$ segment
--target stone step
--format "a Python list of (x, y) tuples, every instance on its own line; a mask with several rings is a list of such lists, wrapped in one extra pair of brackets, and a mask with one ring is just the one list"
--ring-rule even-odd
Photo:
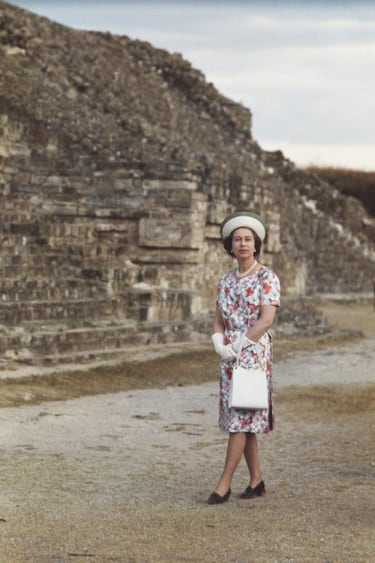
[[(51, 300), (62, 302), (66, 300), (88, 300), (97, 298), (105, 292), (104, 282), (90, 283), (88, 279), (84, 284), (81, 279), (59, 279), (58, 282), (51, 280), (44, 282), (41, 280), (14, 280), (4, 281), (0, 285), (0, 295), (3, 301), (7, 303), (12, 303), (24, 302), (28, 305), (32, 302), (37, 302), (44, 301), (48, 307)], [(0, 323), (2, 317), (0, 313)]]
[(96, 319), (101, 316), (114, 315), (115, 318), (119, 309), (118, 301), (100, 297), (95, 298), (56, 300), (24, 301), (0, 302), (0, 323), (12, 327), (30, 321), (36, 322), (41, 321), (47, 322), (57, 320), (63, 321), (67, 319), (77, 319), (77, 322), (82, 322), (82, 319)]
[(84, 285), (81, 280), (58, 281), (56, 286), (50, 287), (46, 284), (30, 282), (19, 280), (19, 284), (14, 282), (12, 287), (3, 286), (0, 295), (2, 299), (0, 303), (0, 324), (11, 325), (21, 324), (28, 321), (44, 321), (71, 319), (78, 319), (94, 320), (101, 316), (111, 315), (131, 320), (152, 322), (169, 320), (171, 322), (190, 319), (196, 292), (191, 290), (161, 288), (145, 284), (117, 292), (116, 298), (111, 299), (107, 294), (107, 288), (105, 282), (98, 282), (90, 284), (87, 279)]
[(4, 361), (13, 361), (29, 364), (65, 363), (75, 361), (81, 358), (89, 359), (103, 357), (107, 358), (114, 354), (118, 355), (136, 348), (144, 346), (151, 346), (183, 342), (190, 338), (192, 327), (183, 322), (174, 323), (172, 328), (171, 323), (167, 322), (146, 323), (130, 322), (119, 323), (114, 326), (104, 325), (103, 321), (96, 326), (72, 328), (56, 324), (39, 328), (33, 332), (29, 332), (25, 327), (18, 327), (5, 334), (0, 334), (0, 349)]

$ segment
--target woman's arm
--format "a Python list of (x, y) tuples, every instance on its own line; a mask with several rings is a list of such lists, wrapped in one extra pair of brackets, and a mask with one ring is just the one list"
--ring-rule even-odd
[(261, 309), (260, 317), (256, 323), (247, 331), (246, 335), (249, 340), (254, 341), (258, 341), (267, 331), (272, 325), (275, 317), (277, 307), (273, 305), (264, 305)]
[(222, 316), (218, 306), (216, 304), (215, 317), (214, 315), (213, 328), (213, 333), (224, 333), (224, 324)]

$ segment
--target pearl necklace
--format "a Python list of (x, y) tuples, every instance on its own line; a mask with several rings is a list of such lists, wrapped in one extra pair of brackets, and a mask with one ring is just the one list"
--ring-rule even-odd
[(254, 262), (249, 269), (244, 272), (239, 272), (237, 267), (236, 274), (236, 275), (239, 279), (240, 278), (244, 277), (248, 275), (254, 270), (258, 263), (256, 260)]

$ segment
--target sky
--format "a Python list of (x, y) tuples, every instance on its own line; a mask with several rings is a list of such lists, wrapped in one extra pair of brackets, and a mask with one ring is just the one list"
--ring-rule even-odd
[(252, 113), (252, 136), (264, 150), (282, 150), (285, 156), (300, 166), (334, 166), (375, 171), (375, 0), (299, 0), (64, 0), (11, 0), (10, 3), (74, 28), (105, 31), (147, 41), (156, 47), (179, 53), (195, 67), (203, 72), (208, 82), (212, 82), (222, 94), (250, 109)]

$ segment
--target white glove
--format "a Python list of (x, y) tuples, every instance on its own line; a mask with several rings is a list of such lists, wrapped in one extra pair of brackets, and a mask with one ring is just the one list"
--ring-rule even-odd
[(232, 344), (224, 345), (224, 335), (221, 333), (214, 333), (212, 336), (212, 340), (216, 353), (223, 359), (228, 361), (236, 358), (236, 353), (233, 349)]
[(257, 343), (255, 341), (251, 340), (244, 335), (238, 332), (239, 333), (235, 333), (235, 338), (232, 342), (231, 346), (235, 353), (238, 354), (239, 350), (243, 350), (251, 346), (253, 346)]

